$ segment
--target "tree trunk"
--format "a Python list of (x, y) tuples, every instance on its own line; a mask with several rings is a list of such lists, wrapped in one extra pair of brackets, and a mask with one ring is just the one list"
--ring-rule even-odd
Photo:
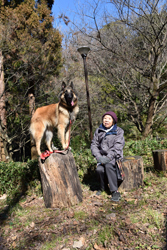
[(0, 161), (7, 161), (8, 157), (9, 159), (8, 153), (6, 148), (7, 144), (7, 141), (4, 140), (4, 134), (6, 131), (6, 119), (5, 112), (6, 114), (5, 103), (5, 90), (4, 77), (3, 64), (3, 60), (2, 51), (0, 51)]
[(153, 154), (154, 163), (154, 167), (156, 170), (165, 171), (167, 170), (167, 150), (163, 149), (165, 150), (156, 150), (152, 152)]
[[(35, 111), (35, 97), (33, 93), (29, 93), (28, 95), (29, 105), (29, 113), (31, 117), (34, 113)], [(34, 160), (38, 158), (38, 154), (36, 148), (35, 143), (32, 137), (32, 135), (30, 135), (30, 139), (31, 151), (31, 159)]]
[(125, 179), (124, 180), (118, 189), (127, 191), (133, 189), (133, 188), (137, 188), (143, 185), (144, 174), (143, 161), (142, 157), (140, 156), (129, 156), (131, 157), (126, 157), (124, 158), (122, 163), (123, 169), (125, 175)]
[(149, 103), (149, 106), (147, 118), (145, 128), (142, 134), (144, 136), (142, 137), (147, 137), (148, 135), (152, 130), (153, 121), (155, 113), (155, 105), (159, 95), (159, 80), (156, 76), (155, 69), (157, 64), (158, 56), (157, 54), (155, 57), (154, 63), (154, 67), (151, 69), (153, 70), (151, 75), (152, 75), (151, 79), (152, 93)]
[(42, 184), (43, 194), (45, 205), (47, 208), (60, 207), (69, 207), (73, 205), (77, 204), (82, 201), (82, 192), (78, 175), (74, 159), (72, 154), (69, 150), (67, 154), (60, 154), (54, 153), (49, 156), (45, 161), (44, 163), (41, 163), (41, 160), (39, 158), (39, 166)]
[(153, 96), (150, 100), (149, 108), (147, 118), (145, 127), (143, 133), (142, 132), (143, 137), (147, 137), (151, 131), (152, 130), (153, 120), (155, 108), (154, 105), (155, 107), (155, 102), (156, 100)]

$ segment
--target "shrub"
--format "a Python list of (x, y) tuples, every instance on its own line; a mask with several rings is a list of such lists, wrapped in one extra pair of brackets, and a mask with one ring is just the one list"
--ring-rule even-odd
[(33, 185), (33, 184), (35, 180), (40, 178), (39, 172), (38, 165), (37, 161), (28, 161), (27, 163), (15, 162), (11, 162), (7, 163), (3, 162), (0, 162), (0, 184), (1, 182), (0, 189), (0, 194), (2, 195), (3, 193), (10, 194), (16, 191), (24, 192), (28, 187), (28, 185)]
[(90, 144), (89, 137), (87, 133), (85, 133), (85, 134), (81, 136), (79, 135), (74, 138), (71, 143), (72, 147), (72, 151), (75, 161), (80, 179), (83, 180), (83, 177), (89, 172), (91, 172), (95, 170), (96, 166), (96, 159), (92, 156), (90, 148)]

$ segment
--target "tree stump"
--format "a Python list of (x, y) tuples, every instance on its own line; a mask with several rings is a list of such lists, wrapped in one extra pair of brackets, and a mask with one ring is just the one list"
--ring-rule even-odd
[(73, 205), (77, 204), (82, 201), (82, 191), (77, 171), (74, 158), (71, 152), (69, 150), (67, 154), (63, 154), (53, 153), (46, 159), (44, 163), (41, 163), (41, 161), (39, 158), (39, 168), (41, 177), (43, 193), (44, 200), (46, 208), (65, 207), (69, 207)]
[(154, 167), (156, 170), (165, 171), (167, 170), (167, 150), (163, 149), (165, 150), (155, 150), (152, 152), (153, 156), (154, 163)]
[(130, 190), (134, 188), (137, 188), (143, 185), (144, 174), (143, 161), (142, 157), (140, 156), (130, 156), (124, 158), (122, 163), (123, 169), (125, 175), (125, 179), (124, 180), (120, 186), (119, 189), (123, 191), (123, 190), (126, 191)]

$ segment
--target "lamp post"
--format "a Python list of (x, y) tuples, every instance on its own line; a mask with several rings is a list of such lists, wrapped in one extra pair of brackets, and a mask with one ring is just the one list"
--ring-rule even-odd
[(89, 93), (88, 82), (88, 73), (87, 69), (86, 60), (87, 55), (90, 50), (90, 48), (85, 46), (78, 48), (77, 50), (81, 55), (83, 59), (84, 69), (85, 77), (86, 91), (87, 97), (88, 113), (89, 121), (90, 133), (90, 137), (91, 141), (93, 139), (92, 128), (91, 112), (90, 103)]

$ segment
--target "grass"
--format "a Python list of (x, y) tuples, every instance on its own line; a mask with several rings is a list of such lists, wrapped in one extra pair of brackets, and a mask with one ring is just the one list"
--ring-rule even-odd
[(50, 242), (48, 242), (44, 243), (41, 249), (42, 250), (50, 250), (55, 249), (55, 245), (58, 243), (60, 245), (62, 241), (62, 237), (57, 237), (59, 238), (54, 239)]
[(88, 217), (87, 213), (86, 213), (83, 211), (77, 211), (75, 212), (74, 213), (74, 218), (77, 220), (82, 220), (86, 219), (87, 215)]
[(143, 224), (148, 224), (150, 228), (154, 228), (156, 227), (158, 229), (162, 228), (164, 225), (164, 217), (162, 213), (156, 210), (152, 209), (152, 207), (146, 207), (148, 208), (144, 208), (141, 210), (139, 215), (137, 214), (136, 213), (136, 212), (131, 214), (130, 217), (132, 223), (139, 223), (139, 222)]
[[(63, 246), (66, 248), (72, 249), (73, 242), (77, 240), (82, 236), (86, 239), (86, 243), (85, 249), (93, 249), (95, 244), (109, 249), (114, 241), (117, 245), (112, 245), (116, 249), (121, 249), (121, 242), (125, 239), (124, 247), (136, 249), (150, 249), (163, 249), (159, 247), (165, 244), (164, 240), (165, 224), (164, 206), (167, 202), (164, 200), (167, 189), (165, 176), (159, 177), (157, 174), (147, 173), (145, 175), (146, 180), (145, 185), (137, 190), (128, 191), (128, 198), (123, 192), (121, 202), (117, 204), (112, 204), (109, 198), (106, 194), (100, 196), (99, 205), (93, 205), (97, 199), (86, 185), (82, 185), (84, 197), (83, 202), (71, 208), (57, 209), (49, 209), (42, 206), (33, 204), (29, 205), (28, 199), (26, 203), (25, 197), (19, 202), (19, 206), (13, 211), (3, 225), (3, 237), (8, 239), (12, 247), (14, 242), (10, 242), (14, 231), (17, 236), (16, 243), (18, 249), (23, 249), (28, 243), (32, 250), (40, 243), (40, 250), (56, 249), (56, 246)], [(112, 212), (116, 215), (113, 220), (107, 218)], [(4, 201), (0, 202), (0, 207), (3, 207)], [(33, 221), (35, 226), (30, 226)]]
[(103, 244), (101, 245), (106, 246), (106, 243), (110, 241), (113, 237), (114, 235), (113, 230), (113, 226), (111, 225), (107, 225), (102, 228), (101, 229), (99, 232), (97, 238), (98, 236), (98, 240), (97, 243), (99, 244)]

